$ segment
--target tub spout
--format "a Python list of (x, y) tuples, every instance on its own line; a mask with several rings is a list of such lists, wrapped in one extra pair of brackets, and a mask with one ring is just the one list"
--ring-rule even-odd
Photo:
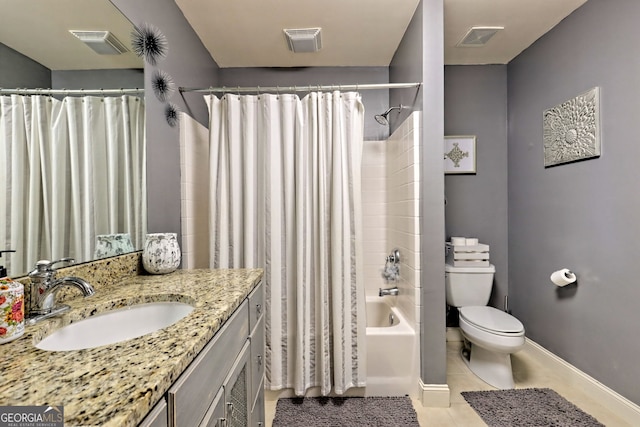
[(397, 296), (399, 292), (398, 288), (397, 287), (394, 287), (390, 288), (384, 288), (386, 289), (380, 288), (379, 291), (379, 295), (380, 297), (385, 296)]

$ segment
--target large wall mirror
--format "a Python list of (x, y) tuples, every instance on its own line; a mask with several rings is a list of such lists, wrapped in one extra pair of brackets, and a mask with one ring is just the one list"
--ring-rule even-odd
[[(22, 0), (3, 2), (0, 22), (0, 163), (0, 250), (17, 250), (3, 255), (0, 264), (8, 267), (9, 276), (18, 277), (30, 271), (38, 259), (53, 260), (69, 256), (80, 262), (140, 249), (146, 233), (146, 157), (144, 93), (144, 62), (131, 51), (130, 39), (133, 26), (109, 0)], [(24, 88), (54, 90), (28, 91)]]

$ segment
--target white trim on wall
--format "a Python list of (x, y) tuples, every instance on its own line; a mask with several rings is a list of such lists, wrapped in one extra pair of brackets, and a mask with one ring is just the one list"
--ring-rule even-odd
[(640, 426), (640, 407), (616, 392), (580, 370), (527, 337), (525, 346), (531, 355), (539, 362), (547, 366), (551, 366), (563, 375), (566, 380), (576, 388), (582, 389), (610, 411), (626, 421), (631, 425)]
[[(582, 390), (610, 411), (626, 421), (631, 425), (640, 425), (640, 407), (623, 396), (611, 389), (543, 347), (529, 338), (526, 338), (525, 350), (539, 363), (559, 373), (566, 382), (574, 387)], [(462, 341), (463, 338), (458, 328), (449, 327), (447, 330), (447, 341), (451, 342), (456, 341)]]
[(424, 384), (420, 378), (419, 382), (420, 396), (422, 406), (427, 407), (437, 407), (446, 408), (450, 407), (450, 390), (448, 384)]

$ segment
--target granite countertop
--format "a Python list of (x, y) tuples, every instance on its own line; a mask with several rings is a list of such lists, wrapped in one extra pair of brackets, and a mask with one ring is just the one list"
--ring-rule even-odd
[[(86, 299), (81, 296), (64, 301), (73, 308), (64, 315), (27, 327), (24, 335), (19, 339), (2, 345), (0, 389), (0, 406), (51, 405), (64, 405), (65, 426), (135, 426), (142, 420), (262, 278), (262, 269), (239, 269), (235, 270), (179, 270), (171, 274), (154, 276), (146, 275), (132, 276), (97, 289), (94, 296)], [(157, 301), (180, 301), (189, 303), (195, 307), (191, 313), (173, 325), (150, 334), (123, 342), (91, 349), (62, 352), (50, 352), (37, 349), (34, 345), (50, 332), (65, 325), (97, 313), (138, 303)]]

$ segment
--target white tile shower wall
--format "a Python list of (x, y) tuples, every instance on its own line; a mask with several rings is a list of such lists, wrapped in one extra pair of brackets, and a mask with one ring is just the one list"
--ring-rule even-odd
[(389, 249), (398, 248), (401, 254), (401, 278), (398, 284), (400, 292), (397, 298), (397, 304), (410, 322), (419, 330), (420, 292), (420, 239), (419, 216), (419, 157), (420, 113), (414, 111), (390, 137), (386, 144), (387, 200), (387, 245)]
[(385, 259), (389, 251), (387, 243), (386, 188), (386, 141), (364, 141), (362, 161), (362, 192), (363, 214), (363, 233), (365, 292), (367, 296), (378, 294), (378, 289), (385, 286), (381, 274)]
[[(209, 156), (207, 136), (208, 132), (206, 128), (186, 114), (182, 114), (180, 129), (181, 201), (181, 228), (182, 240), (181, 245), (183, 269), (204, 268), (209, 267), (208, 260), (208, 219), (207, 215), (209, 199), (207, 164)], [(200, 233), (195, 233), (196, 228)]]

